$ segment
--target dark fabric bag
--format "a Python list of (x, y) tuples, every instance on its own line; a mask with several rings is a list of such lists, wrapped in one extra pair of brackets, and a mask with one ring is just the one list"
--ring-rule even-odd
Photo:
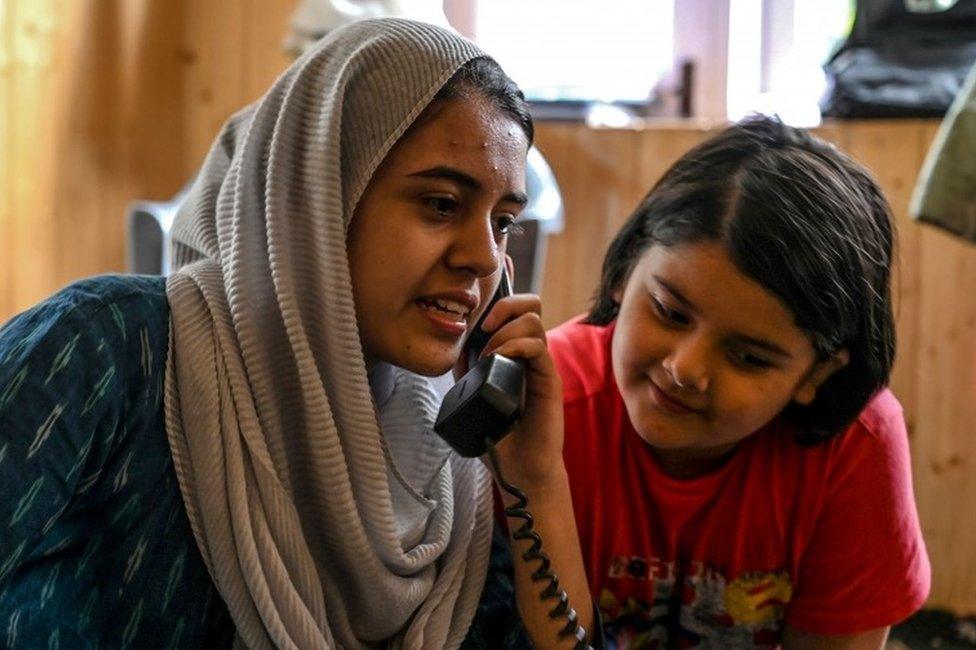
[(825, 66), (828, 86), (820, 105), (824, 117), (845, 118), (942, 117), (959, 91), (968, 72), (976, 61), (976, 0), (960, 0), (950, 9), (935, 13), (914, 13), (905, 8), (905, 0), (858, 0), (852, 34)]

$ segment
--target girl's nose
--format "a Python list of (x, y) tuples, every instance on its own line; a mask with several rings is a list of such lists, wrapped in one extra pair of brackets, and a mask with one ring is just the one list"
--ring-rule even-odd
[(455, 240), (448, 254), (447, 264), (452, 268), (466, 270), (478, 277), (484, 277), (495, 273), (499, 267), (501, 256), (500, 246), (495, 236), (491, 215), (485, 218), (473, 218), (467, 219), (459, 226)]
[(710, 376), (708, 357), (708, 346), (701, 336), (692, 334), (681, 338), (672, 348), (670, 353), (661, 364), (668, 371), (675, 386), (704, 393), (709, 388)]

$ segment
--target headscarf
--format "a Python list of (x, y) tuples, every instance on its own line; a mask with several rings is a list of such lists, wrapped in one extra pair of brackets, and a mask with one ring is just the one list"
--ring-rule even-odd
[[(491, 524), (490, 479), (481, 463), (449, 454), (431, 433), (439, 398), (427, 379), (395, 368), (388, 412), (381, 420), (372, 396), (356, 321), (345, 236), (355, 207), (380, 162), (454, 72), (468, 60), (484, 55), (474, 44), (447, 30), (398, 18), (361, 21), (334, 32), (296, 61), (258, 102), (231, 117), (214, 143), (173, 227), (174, 273), (166, 283), (172, 321), (166, 373), (166, 426), (176, 473), (198, 547), (237, 628), (238, 640), (253, 648), (372, 647), (388, 639), (395, 648), (454, 648), (462, 642), (478, 604), (487, 569)], [(404, 448), (430, 452), (404, 456)]]

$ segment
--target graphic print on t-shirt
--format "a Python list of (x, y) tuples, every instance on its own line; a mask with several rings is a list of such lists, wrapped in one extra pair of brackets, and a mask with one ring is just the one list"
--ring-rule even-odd
[(599, 604), (611, 646), (619, 650), (698, 647), (751, 648), (777, 645), (787, 604), (794, 593), (791, 581), (786, 571), (759, 571), (742, 573), (730, 582), (718, 568), (697, 560), (677, 562), (651, 557), (617, 555), (613, 557), (606, 575), (607, 580), (599, 596)]

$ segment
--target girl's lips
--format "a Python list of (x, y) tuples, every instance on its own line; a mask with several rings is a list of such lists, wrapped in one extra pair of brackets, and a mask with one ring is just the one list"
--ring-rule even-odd
[(663, 390), (659, 388), (653, 380), (649, 380), (651, 396), (654, 402), (661, 408), (673, 414), (681, 415), (701, 413), (701, 409), (695, 409), (680, 401), (667, 395)]

